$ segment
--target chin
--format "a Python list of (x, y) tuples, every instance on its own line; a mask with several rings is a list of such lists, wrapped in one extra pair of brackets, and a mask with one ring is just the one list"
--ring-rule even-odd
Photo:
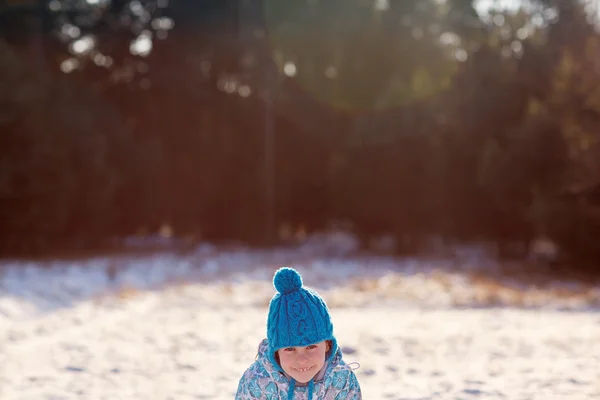
[(313, 379), (316, 374), (313, 374), (309, 376), (293, 377), (298, 383), (302, 383), (303, 384), (307, 383), (312, 379)]

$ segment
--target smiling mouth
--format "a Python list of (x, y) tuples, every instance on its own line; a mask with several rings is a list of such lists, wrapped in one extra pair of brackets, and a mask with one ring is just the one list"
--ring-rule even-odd
[(315, 367), (313, 366), (305, 368), (293, 368), (297, 371), (302, 372), (306, 372), (311, 370)]

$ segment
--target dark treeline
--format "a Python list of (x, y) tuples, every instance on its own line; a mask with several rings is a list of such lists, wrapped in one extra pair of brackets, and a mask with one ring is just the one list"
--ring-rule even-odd
[(0, 149), (0, 249), (5, 255), (46, 253), (70, 247), (94, 248), (112, 238), (155, 231), (168, 224), (178, 236), (190, 235), (209, 241), (240, 240), (257, 246), (276, 243), (278, 229), (284, 225), (316, 231), (325, 229), (332, 220), (350, 220), (361, 238), (390, 233), (401, 240), (400, 253), (413, 252), (425, 238), (436, 235), (457, 240), (487, 240), (508, 246), (542, 236), (555, 240), (578, 265), (594, 265), (600, 258), (594, 239), (600, 236), (600, 79), (598, 61), (600, 42), (592, 12), (578, 1), (535, 1), (520, 10), (493, 11), (485, 18), (475, 12), (473, 1), (303, 1), (124, 1), (71, 2), (57, 0), (11, 10), (9, 0), (0, 4)]

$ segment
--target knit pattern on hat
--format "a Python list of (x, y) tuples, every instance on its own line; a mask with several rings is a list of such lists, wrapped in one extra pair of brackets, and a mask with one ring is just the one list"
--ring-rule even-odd
[(337, 342), (334, 335), (333, 326), (328, 307), (323, 299), (313, 290), (303, 286), (302, 276), (294, 269), (285, 267), (278, 270), (274, 276), (273, 283), (278, 293), (273, 297), (270, 303), (267, 325), (267, 337), (269, 345), (269, 357), (274, 365), (278, 365), (274, 357), (277, 350), (289, 347), (306, 346), (326, 340), (332, 340), (332, 346), (330, 357), (337, 351)]

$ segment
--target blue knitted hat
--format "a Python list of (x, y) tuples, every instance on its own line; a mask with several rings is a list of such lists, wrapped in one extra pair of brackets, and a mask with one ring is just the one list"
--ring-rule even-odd
[(283, 267), (274, 274), (273, 284), (277, 292), (270, 302), (267, 324), (267, 336), (269, 348), (269, 359), (275, 367), (281, 369), (275, 358), (276, 351), (283, 348), (301, 346), (306, 346), (328, 340), (333, 343), (329, 354), (329, 359), (333, 358), (338, 349), (337, 342), (333, 330), (333, 325), (328, 308), (324, 300), (313, 290), (303, 286), (302, 276), (295, 269)]

